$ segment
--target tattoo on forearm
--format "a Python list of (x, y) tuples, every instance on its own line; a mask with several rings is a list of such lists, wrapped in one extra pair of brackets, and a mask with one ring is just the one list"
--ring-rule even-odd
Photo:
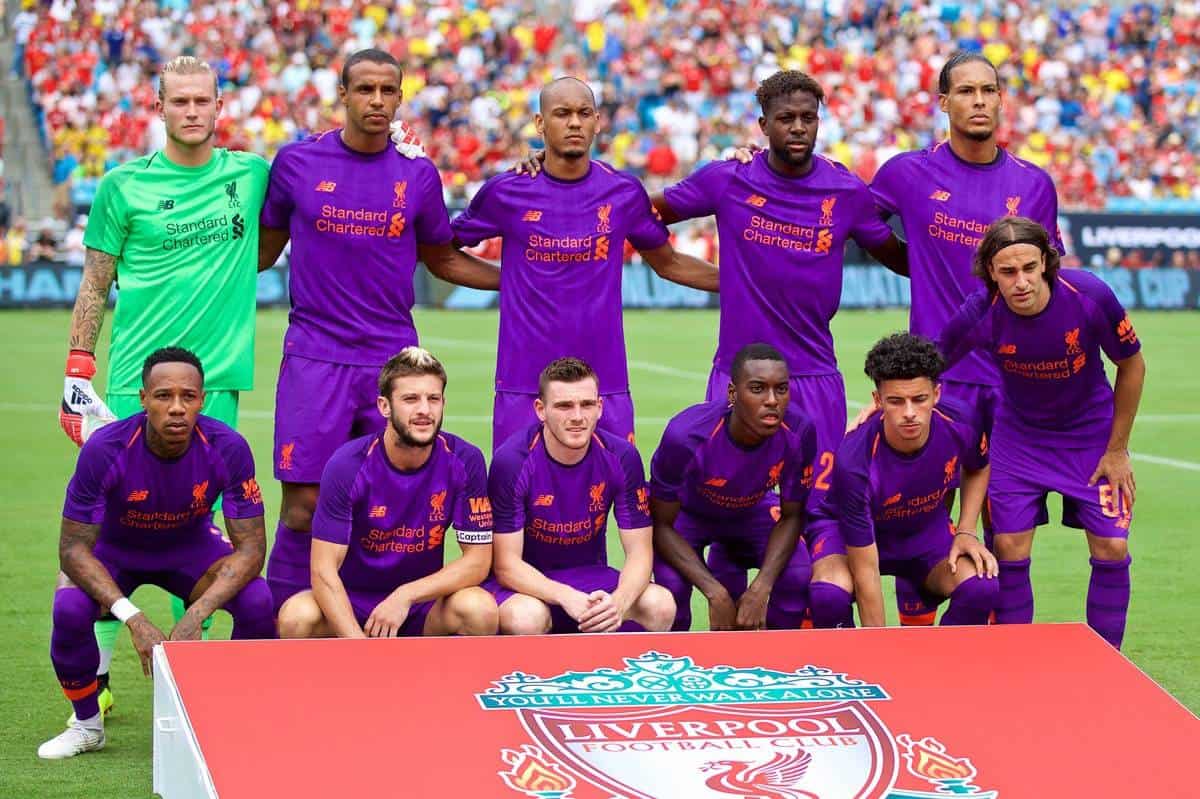
[(116, 258), (110, 254), (89, 248), (86, 253), (82, 277), (73, 312), (69, 344), (70, 348), (94, 352), (102, 325), (108, 294), (115, 276)]
[(107, 606), (121, 596), (121, 591), (106, 568), (92, 553), (99, 533), (99, 525), (82, 523), (63, 518), (61, 526), (59, 552), (61, 570), (72, 582), (101, 604)]
[(263, 516), (244, 519), (226, 518), (226, 528), (235, 551), (223, 560), (213, 576), (213, 581), (200, 597), (196, 597), (193, 607), (206, 616), (229, 601), (247, 584), (261, 572), (265, 556), (265, 530)]

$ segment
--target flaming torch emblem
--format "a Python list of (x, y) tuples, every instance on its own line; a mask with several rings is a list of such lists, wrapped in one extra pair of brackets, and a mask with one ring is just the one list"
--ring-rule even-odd
[(497, 773), (509, 788), (536, 799), (569, 799), (576, 785), (574, 778), (563, 772), (558, 764), (546, 759), (545, 754), (539, 746), (523, 745), (520, 750), (502, 749), (501, 759), (510, 767), (509, 771), (502, 771)]
[(903, 756), (910, 773), (934, 785), (937, 792), (952, 795), (978, 795), (979, 789), (970, 783), (977, 775), (976, 769), (968, 758), (955, 758), (947, 754), (945, 746), (935, 738), (927, 737), (915, 742), (908, 734), (901, 734), (895, 739), (904, 749)]

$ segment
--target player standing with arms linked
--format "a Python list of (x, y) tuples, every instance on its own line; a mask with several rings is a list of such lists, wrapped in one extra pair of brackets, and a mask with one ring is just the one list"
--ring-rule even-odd
[[(1035, 527), (1048, 522), (1046, 495), (1053, 490), (1063, 498), (1063, 524), (1086, 530), (1092, 569), (1086, 603), (1088, 624), (1117, 649), (1122, 643), (1131, 589), (1128, 539), (1136, 488), (1127, 447), (1144, 383), (1145, 365), (1132, 323), (1111, 289), (1097, 276), (1084, 270), (1059, 271), (1059, 256), (1045, 227), (1025, 217), (1004, 217), (988, 227), (975, 257), (975, 270), (987, 286), (971, 296), (946, 326), (938, 342), (952, 365), (974, 352), (987, 353), (1003, 377), (991, 448), (992, 471), (990, 489), (995, 551), (1000, 565), (1000, 597), (996, 612), (997, 623), (1030, 623), (1034, 612), (1030, 562)], [(1116, 364), (1115, 387), (1109, 385), (1100, 351)]]
[(493, 452), (516, 432), (536, 423), (534, 404), (539, 392), (539, 366), (561, 357), (577, 357), (594, 366), (605, 395), (601, 428), (632, 442), (634, 433), (634, 411), (629, 385), (622, 316), (621, 285), (625, 243), (629, 242), (661, 277), (702, 290), (717, 291), (718, 275), (713, 265), (675, 251), (668, 242), (668, 234), (637, 179), (589, 156), (600, 122), (592, 89), (576, 78), (559, 78), (543, 88), (535, 124), (545, 143), (544, 164), (535, 157), (522, 166), (537, 175), (510, 172), (491, 178), (452, 224), (456, 241), (469, 246), (503, 235), (499, 328), (493, 422)]
[[(898, 216), (907, 240), (911, 278), (910, 332), (935, 338), (969, 295), (982, 287), (972, 271), (972, 258), (987, 226), (1001, 216), (1019, 214), (1033, 219), (1053, 234), (1052, 244), (1059, 253), (1065, 252), (1057, 233), (1057, 195), (1051, 178), (1044, 170), (1007, 152), (997, 141), (1004, 98), (1000, 77), (994, 65), (979, 53), (957, 51), (945, 62), (938, 79), (939, 106), (948, 117), (949, 139), (921, 150), (896, 155), (880, 168), (870, 187), (884, 216)], [(999, 371), (984, 353), (972, 353), (948, 370), (942, 381), (942, 394), (973, 407), (993, 407), (998, 400)], [(897, 597), (901, 621), (907, 625), (933, 624), (933, 609), (925, 606), (901, 578), (897, 580)], [(984, 505), (985, 538), (990, 538), (989, 513)]]
[[(97, 423), (138, 413), (141, 364), (150, 353), (163, 346), (182, 346), (197, 354), (207, 371), (204, 413), (236, 428), (239, 393), (253, 388), (258, 217), (266, 190), (268, 163), (256, 154), (213, 147), (215, 124), (222, 107), (215, 73), (206, 62), (182, 55), (164, 64), (159, 80), (157, 111), (166, 128), (165, 148), (115, 168), (101, 180), (88, 220), (85, 263), (71, 322), (66, 376), (60, 418), (63, 428), (78, 445)], [(106, 407), (91, 385), (97, 369), (94, 354), (110, 289), (115, 281), (119, 290), (111, 331)], [(109, 617), (95, 624), (100, 648), (100, 703), (106, 714), (113, 704), (108, 670), (120, 625)], [(183, 615), (183, 602), (177, 596), (171, 600), (176, 621)]]
[[(763, 81), (755, 94), (762, 110), (758, 125), (769, 142), (767, 150), (710, 163), (652, 200), (667, 223), (715, 214), (721, 245), (720, 330), (706, 397), (710, 401), (726, 400), (733, 358), (741, 348), (753, 342), (765, 342), (779, 349), (791, 370), (790, 407), (805, 414), (817, 427), (817, 457), (814, 482), (807, 508), (814, 509), (828, 489), (836, 451), (846, 427), (846, 397), (829, 326), (840, 302), (846, 240), (852, 238), (890, 268), (906, 272), (904, 247), (881, 220), (866, 184), (842, 165), (815, 154), (824, 91), (814, 78), (797, 71), (780, 71)], [(852, 626), (852, 586), (844, 548), (833, 529), (819, 539), (809, 529), (807, 544), (813, 563), (810, 608), (815, 627)], [(710, 550), (709, 567), (734, 591), (744, 585), (745, 571), (731, 569), (719, 542)]]
[(350, 55), (343, 66), (338, 93), (346, 109), (346, 125), (281, 148), (274, 161), (263, 211), (260, 266), (271, 266), (291, 238), (290, 289), (292, 302), (276, 393), (274, 471), (282, 486), (282, 507), (267, 574), (278, 609), (292, 596), (311, 587), (309, 562), (312, 520), (325, 461), (344, 443), (363, 434), (382, 432), (387, 422), (377, 409), (379, 368), (399, 349), (419, 343), (412, 317), (414, 298), (413, 277), (419, 257), (435, 275), (452, 282), (484, 289), (499, 288), (498, 269), (454, 248), (439, 173), (429, 159), (404, 157), (392, 144), (389, 129), (401, 101), (401, 68), (391, 54), (370, 48)]

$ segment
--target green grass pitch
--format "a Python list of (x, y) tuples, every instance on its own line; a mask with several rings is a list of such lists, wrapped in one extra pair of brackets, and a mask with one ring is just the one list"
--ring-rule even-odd
[[(5, 689), (0, 707), (0, 797), (142, 797), (151, 794), (151, 684), (142, 674), (124, 633), (112, 668), (117, 704), (109, 723), (106, 750), (62, 762), (40, 762), (34, 754), (39, 743), (60, 731), (70, 709), (56, 684), (48, 658), (50, 611), (57, 562), (56, 547), (63, 492), (76, 453), (58, 428), (56, 413), (69, 319), (68, 312), (10, 312), (0, 315), (0, 340), (8, 342), (0, 394), (3, 502), (0, 506), (0, 577), (6, 609), (0, 616), (0, 671)], [(1132, 314), (1146, 348), (1148, 384), (1132, 441), (1139, 491), (1132, 540), (1134, 589), (1124, 653), (1193, 711), (1200, 710), (1200, 630), (1195, 613), (1200, 594), (1200, 546), (1196, 539), (1195, 492), (1200, 484), (1200, 371), (1195, 368), (1194, 342), (1200, 341), (1200, 314), (1143, 312)], [(708, 311), (633, 311), (625, 314), (633, 392), (638, 410), (638, 437), (647, 460), (669, 415), (702, 398), (716, 333), (716, 313)], [(425, 344), (446, 362), (449, 374), (446, 428), (488, 449), (496, 323), (495, 312), (453, 313), (421, 310), (416, 319)], [(1038, 621), (1082, 620), (1088, 576), (1087, 552), (1083, 534), (1053, 525), (1042, 530), (1035, 548), (1033, 573)], [(259, 315), (257, 389), (243, 397), (241, 425), (255, 452), (268, 510), (267, 533), (273, 532), (280, 493), (271, 476), (271, 412), (285, 313), (273, 310)], [(833, 328), (851, 400), (865, 400), (868, 388), (860, 367), (866, 351), (879, 336), (905, 326), (902, 312), (847, 312), (839, 315)], [(149, 587), (138, 592), (136, 602), (164, 627), (170, 622), (164, 593)], [(216, 637), (228, 637), (229, 617), (218, 613)], [(296, 699), (318, 703), (330, 697), (316, 694)], [(696, 604), (697, 624), (707, 619), (705, 609)], [(1029, 653), (1029, 669), (1038, 668), (1037, 653)]]

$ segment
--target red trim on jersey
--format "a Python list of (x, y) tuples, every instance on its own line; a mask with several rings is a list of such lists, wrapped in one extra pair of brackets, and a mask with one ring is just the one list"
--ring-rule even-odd
[(139, 425), (134, 432), (126, 444), (126, 448), (131, 447), (138, 439), (142, 433), (142, 426)]
[(541, 439), (541, 431), (539, 430), (536, 434), (529, 447), (529, 451), (533, 450)]
[(876, 456), (880, 440), (881, 433), (877, 433), (873, 441), (871, 454), (872, 458)]
[(1072, 291), (1077, 294), (1079, 293), (1079, 290), (1070, 283), (1060, 274), (1056, 279)]
[(713, 438), (722, 428), (725, 423), (725, 418), (723, 415), (716, 425), (710, 433), (709, 438)]
[(194, 431), (200, 439), (205, 445), (211, 444), (198, 425), (194, 427)]
[(375, 438), (371, 443), (368, 449), (367, 456), (370, 456), (374, 450), (381, 440), (381, 438)]

